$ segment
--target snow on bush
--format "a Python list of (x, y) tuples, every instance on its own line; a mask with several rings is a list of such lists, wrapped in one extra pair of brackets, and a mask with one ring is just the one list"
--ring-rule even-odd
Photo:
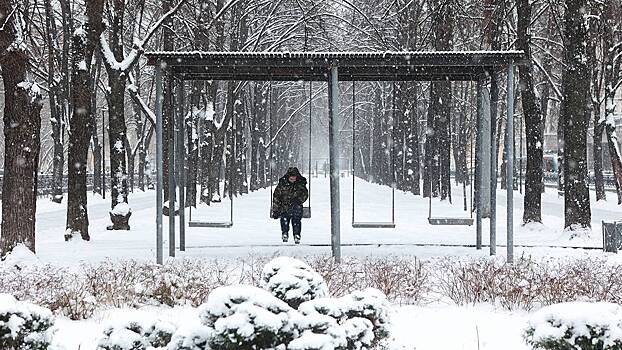
[(51, 328), (54, 322), (51, 312), (48, 310), (28, 303), (17, 301), (13, 296), (6, 294), (0, 294), (0, 349), (7, 350), (45, 350), (50, 347), (51, 337)]
[(212, 348), (222, 350), (269, 349), (285, 344), (293, 338), (293, 330), (290, 321), (290, 314), (295, 311), (291, 307), (268, 292), (257, 287), (241, 285), (233, 285), (215, 289), (210, 295), (207, 302), (201, 306), (200, 315), (203, 324), (214, 329), (208, 343)]
[(316, 313), (334, 318), (344, 331), (348, 342), (348, 349), (357, 349), (374, 345), (389, 337), (390, 319), (390, 305), (383, 293), (375, 289), (369, 288), (363, 291), (358, 291), (340, 298), (321, 298), (300, 304), (299, 311), (305, 315), (311, 315)]
[(549, 306), (541, 309), (530, 318), (524, 335), (527, 343), (535, 349), (550, 350), (564, 350), (568, 349), (587, 350), (622, 350), (622, 306), (610, 303), (568, 302)]
[(289, 343), (287, 347), (290, 350), (322, 350), (345, 349), (348, 343), (345, 330), (337, 322), (333, 317), (328, 316), (317, 313), (313, 313), (304, 315), (298, 313), (292, 318), (292, 323), (296, 331), (296, 338)]
[(198, 325), (198, 326), (180, 329), (174, 334), (171, 341), (166, 348), (168, 350), (206, 350), (210, 349), (209, 344), (208, 344), (212, 329), (203, 325)]
[(347, 341), (347, 349), (365, 349), (370, 347), (384, 339), (385, 338), (377, 338), (374, 333), (374, 326), (367, 318), (355, 317), (346, 320), (342, 326), (346, 335)]
[(329, 295), (328, 294), (328, 288), (323, 278), (308, 265), (300, 260), (288, 257), (277, 257), (264, 266), (260, 283), (261, 287), (269, 291), (276, 297), (284, 301), (293, 308), (298, 308), (298, 306), (304, 302)]
[(348, 299), (352, 301), (344, 304), (348, 305), (347, 316), (350, 318), (364, 318), (370, 321), (373, 326), (373, 330), (376, 341), (384, 339), (389, 336), (390, 320), (390, 314), (391, 310), (390, 305), (385, 295), (377, 289), (369, 288), (362, 291), (356, 291), (343, 298)]
[(98, 342), (98, 349), (103, 350), (147, 350), (157, 348), (162, 348), (168, 345), (177, 327), (165, 321), (160, 320), (134, 319), (134, 320), (119, 322), (105, 328), (104, 333), (104, 337)]

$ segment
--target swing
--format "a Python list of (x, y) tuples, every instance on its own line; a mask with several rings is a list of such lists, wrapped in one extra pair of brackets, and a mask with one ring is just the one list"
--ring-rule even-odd
[[(471, 209), (469, 217), (438, 217), (432, 216), (432, 181), (430, 181), (430, 190), (429, 201), (428, 220), (429, 224), (435, 226), (472, 226), (474, 222), (473, 215), (473, 176), (466, 175), (470, 177), (470, 190), (471, 200), (469, 201)], [(467, 205), (467, 198), (466, 181), (463, 181), (463, 189), (464, 207), (464, 211), (468, 210)], [(472, 165), (473, 149), (473, 131), (471, 131), (471, 163)]]
[(352, 167), (351, 171), (352, 175), (352, 228), (395, 228), (395, 179), (395, 168), (393, 144), (394, 139), (394, 135), (393, 135), (395, 128), (393, 124), (395, 120), (395, 84), (393, 84), (392, 111), (392, 130), (390, 138), (391, 149), (392, 149), (390, 160), (391, 160), (391, 171), (393, 180), (392, 189), (392, 207), (391, 209), (392, 217), (390, 222), (359, 222), (355, 221), (355, 181), (356, 147), (355, 139), (356, 119), (355, 92), (355, 83), (353, 80), (352, 85), (352, 162)]
[[(308, 160), (308, 168), (309, 172), (308, 185), (308, 206), (303, 206), (302, 218), (306, 219), (311, 218), (311, 167), (312, 145), (312, 96), (312, 84), (310, 81), (309, 88), (310, 88), (309, 92), (309, 113), (308, 117), (309, 125), (308, 135), (309, 137)], [(273, 122), (272, 115), (273, 117), (272, 108), (272, 80), (269, 84), (270, 124), (269, 128), (270, 138), (270, 171), (269, 175), (270, 179), (270, 213), (272, 213), (273, 205), (273, 195), (274, 191), (273, 186), (274, 183), (273, 178), (273, 167), (274, 165), (272, 147), (273, 137), (272, 128)]]
[[(233, 217), (234, 203), (232, 191), (232, 179), (233, 169), (236, 163), (233, 163), (231, 169), (232, 170), (228, 170), (229, 176), (229, 194), (230, 204), (229, 221), (215, 222), (199, 220), (193, 220), (192, 213), (192, 206), (190, 206), (189, 217), (189, 221), (188, 223), (189, 227), (208, 228), (231, 228), (233, 225)], [(232, 142), (232, 148), (233, 156), (231, 156), (232, 161), (235, 162), (235, 142)], [(232, 120), (231, 124), (232, 126), (232, 134), (235, 123), (235, 120)], [(203, 134), (200, 130), (199, 135)], [(198, 124), (201, 126), (201, 123)]]

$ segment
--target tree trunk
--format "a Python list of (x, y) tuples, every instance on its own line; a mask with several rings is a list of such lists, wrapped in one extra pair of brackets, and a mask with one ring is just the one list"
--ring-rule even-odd
[(98, 137), (98, 121), (100, 117), (97, 112), (97, 84), (99, 80), (99, 76), (101, 67), (101, 55), (97, 55), (95, 69), (94, 67), (94, 72), (91, 77), (92, 81), (91, 91), (94, 91), (91, 98), (91, 111), (92, 109), (91, 118), (92, 118), (91, 125), (92, 148), (93, 160), (93, 192), (101, 194), (103, 193), (102, 175), (105, 171), (105, 167), (102, 159), (103, 155), (104, 123), (102, 119), (102, 141), (101, 143)]
[(200, 110), (201, 92), (202, 88), (206, 85), (202, 82), (194, 82), (192, 85), (192, 90), (190, 98), (190, 111), (186, 114), (189, 116), (185, 119), (186, 127), (187, 145), (188, 153), (186, 179), (186, 206), (196, 207), (197, 203), (197, 181), (199, 162), (199, 138), (198, 123)]
[(52, 193), (50, 199), (56, 203), (61, 203), (63, 198), (63, 178), (64, 158), (63, 135), (63, 109), (62, 100), (59, 92), (61, 88), (56, 82), (57, 76), (55, 67), (56, 49), (54, 41), (57, 35), (56, 22), (56, 18), (51, 4), (51, 0), (45, 0), (46, 26), (46, 43), (48, 50), (48, 77), (47, 81), (49, 89), (50, 120), (52, 129), (53, 149)]
[(35, 235), (36, 203), (41, 121), (40, 117), (41, 97), (39, 87), (28, 79), (29, 56), (27, 50), (20, 47), (9, 48), (23, 33), (21, 12), (13, 8), (18, 5), (10, 1), (2, 1), (0, 5), (0, 19), (4, 28), (0, 33), (0, 63), (5, 94), (4, 111), (4, 131), (5, 141), (4, 172), (2, 192), (2, 220), (0, 240), (0, 257), (4, 256), (19, 244), (23, 244), (31, 251), (35, 252)]
[(604, 125), (598, 121), (601, 119), (599, 111), (593, 109), (593, 138), (592, 152), (593, 156), (594, 180), (596, 199), (597, 201), (602, 200), (606, 200), (606, 195), (603, 171), (603, 150), (602, 143), (604, 131)]
[(98, 44), (100, 35), (103, 29), (102, 22), (103, 0), (87, 1), (86, 12), (87, 22), (83, 26), (84, 31), (75, 33), (73, 38), (72, 83), (71, 104), (73, 111), (70, 120), (70, 128), (68, 156), (68, 164), (74, 165), (68, 167), (68, 186), (67, 229), (64, 239), (69, 240), (79, 234), (83, 240), (89, 240), (87, 202), (86, 170), (91, 129), (92, 97), (95, 93), (91, 79), (91, 65), (93, 54)]
[[(127, 137), (127, 131), (125, 119), (125, 93), (127, 77), (127, 73), (112, 65), (107, 58), (105, 65), (108, 73), (109, 95), (108, 101), (109, 117), (109, 138), (111, 198), (111, 206), (110, 217), (113, 225), (108, 226), (108, 230), (130, 230), (129, 219), (131, 212), (128, 203), (129, 188), (128, 183), (128, 166), (126, 157)], [(117, 62), (122, 62), (124, 57), (123, 43), (121, 39), (124, 26), (124, 18), (125, 4), (124, 0), (114, 0), (114, 16), (109, 25), (109, 47)]]
[(529, 59), (528, 64), (519, 66), (519, 86), (525, 123), (527, 159), (525, 178), (525, 192), (523, 209), (523, 224), (534, 222), (542, 223), (541, 214), (541, 196), (543, 184), (542, 180), (543, 174), (543, 116), (534, 82), (533, 62), (531, 57), (530, 40), (531, 6), (529, 0), (517, 0), (518, 22), (517, 30), (518, 34), (517, 48), (524, 51)]
[(603, 14), (604, 28), (603, 43), (610, 48), (607, 51), (607, 60), (605, 66), (604, 78), (605, 94), (605, 115), (599, 124), (603, 125), (606, 132), (609, 154), (612, 166), (618, 198), (618, 204), (622, 204), (622, 164), (620, 151), (616, 131), (616, 122), (614, 116), (616, 106), (615, 102), (615, 98), (620, 79), (620, 60), (615, 58), (620, 54), (619, 49), (613, 51), (611, 47), (620, 34), (616, 31), (618, 19), (615, 15), (619, 15), (619, 4), (617, 5), (613, 2), (605, 2)]
[(572, 230), (591, 227), (591, 215), (589, 193), (587, 183), (587, 161), (586, 157), (588, 117), (586, 107), (589, 102), (589, 76), (589, 70), (586, 63), (586, 54), (585, 43), (587, 39), (587, 29), (584, 23), (583, 11), (587, 6), (587, 0), (565, 0), (567, 9), (564, 18), (564, 34), (565, 38), (564, 55), (565, 68), (563, 72), (562, 81), (563, 98), (561, 112), (563, 119), (564, 141), (564, 174), (566, 179), (564, 183), (565, 201), (565, 228)]

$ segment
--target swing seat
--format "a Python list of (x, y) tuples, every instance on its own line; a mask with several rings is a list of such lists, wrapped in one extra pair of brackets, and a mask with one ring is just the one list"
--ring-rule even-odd
[(474, 221), (473, 218), (468, 218), (442, 217), (429, 217), (428, 220), (430, 225), (441, 226), (472, 226)]
[[(311, 207), (307, 206), (308, 207), (303, 207), (303, 211), (302, 218), (307, 219), (311, 218)], [(272, 218), (272, 215), (270, 215), (270, 218)]]
[(189, 227), (193, 227), (212, 228), (230, 228), (233, 226), (233, 222), (229, 221), (221, 222), (216, 222), (196, 221), (189, 221)]
[(394, 222), (353, 222), (352, 225), (353, 228), (395, 228), (396, 226)]

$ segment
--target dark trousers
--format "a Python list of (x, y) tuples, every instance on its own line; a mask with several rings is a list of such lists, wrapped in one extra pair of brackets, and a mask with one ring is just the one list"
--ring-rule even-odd
[(281, 228), (283, 235), (288, 235), (290, 222), (292, 227), (293, 236), (300, 238), (301, 236), (301, 228), (302, 210), (302, 206), (293, 206), (291, 209), (281, 215), (280, 220)]

